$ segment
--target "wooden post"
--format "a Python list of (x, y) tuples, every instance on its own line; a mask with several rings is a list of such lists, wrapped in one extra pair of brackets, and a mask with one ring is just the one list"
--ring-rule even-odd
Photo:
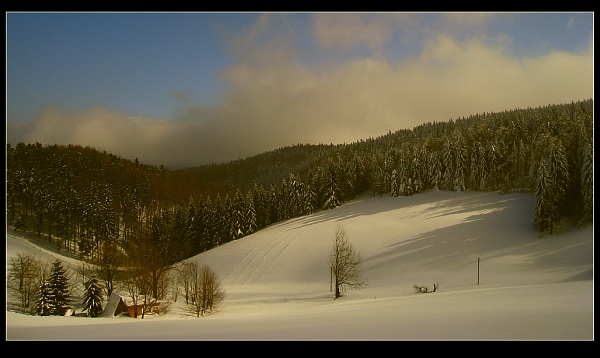
[(478, 268), (477, 266), (478, 272), (478, 276), (477, 285), (479, 285), (480, 281), (480, 259), (478, 256)]
[(330, 292), (332, 292), (332, 283), (333, 271), (332, 267), (330, 267)]

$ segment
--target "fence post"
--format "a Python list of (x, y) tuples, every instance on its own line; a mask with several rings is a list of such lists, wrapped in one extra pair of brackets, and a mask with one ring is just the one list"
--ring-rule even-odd
[(477, 285), (479, 285), (480, 281), (480, 259), (478, 256), (477, 276), (478, 277), (477, 281)]

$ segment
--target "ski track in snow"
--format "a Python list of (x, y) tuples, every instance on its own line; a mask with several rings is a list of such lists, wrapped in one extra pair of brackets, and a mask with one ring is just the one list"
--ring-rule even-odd
[(233, 285), (253, 285), (259, 282), (265, 273), (268, 272), (281, 255), (293, 242), (297, 238), (308, 229), (296, 228), (289, 228), (294, 223), (290, 223), (286, 229), (266, 238), (261, 241), (249, 251), (245, 255), (238, 263), (233, 270), (229, 272), (227, 276), (223, 282), (230, 282), (231, 279)]

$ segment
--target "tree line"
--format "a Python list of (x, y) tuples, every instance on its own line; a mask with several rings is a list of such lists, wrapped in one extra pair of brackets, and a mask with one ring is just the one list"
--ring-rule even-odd
[[(158, 297), (163, 300), (170, 293), (169, 298), (176, 302), (180, 291), (184, 292), (185, 304), (188, 312), (197, 316), (215, 312), (225, 297), (225, 292), (217, 275), (206, 265), (200, 265), (192, 260), (162, 268), (158, 294), (152, 294), (154, 272), (138, 261), (134, 267), (129, 260), (127, 265), (119, 269), (118, 274), (107, 280), (106, 267), (96, 266), (66, 267), (60, 259), (55, 259), (52, 263), (44, 262), (33, 255), (24, 253), (17, 253), (7, 259), (7, 308), (25, 313), (43, 316), (55, 316), (74, 315), (78, 301), (82, 305), (81, 313), (85, 313), (89, 317), (99, 317), (104, 311), (105, 293), (109, 292), (108, 286), (131, 299), (134, 317), (138, 318), (138, 306), (141, 310), (141, 319), (148, 312), (153, 312), (153, 306), (162, 307)], [(168, 305), (161, 308), (167, 310)], [(111, 297), (110, 293), (105, 298)]]
[(15, 147), (7, 143), (7, 222), (16, 229), (33, 231), (38, 237), (55, 243), (74, 255), (104, 266), (108, 276), (134, 258), (153, 266), (148, 268), (152, 273), (151, 293), (158, 296), (163, 268), (215, 247), (250, 234), (275, 222), (335, 207), (364, 193), (397, 197), (416, 194), (426, 190), (533, 191), (536, 197), (534, 226), (542, 233), (552, 233), (563, 223), (582, 225), (593, 221), (593, 99), (573, 103), (474, 115), (444, 122), (425, 123), (410, 130), (406, 129), (344, 145), (295, 146), (232, 162), (178, 170), (146, 165), (87, 147), (17, 143)]

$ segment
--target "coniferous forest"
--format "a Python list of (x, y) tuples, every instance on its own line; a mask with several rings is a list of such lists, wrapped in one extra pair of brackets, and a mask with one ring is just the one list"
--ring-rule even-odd
[[(441, 122), (425, 123), (410, 130), (401, 130), (347, 144), (295, 145), (234, 161), (177, 170), (147, 165), (88, 147), (72, 145), (7, 144), (6, 196), (7, 224), (18, 230), (32, 232), (40, 239), (56, 243), (61, 249), (85, 260), (107, 267), (123, 266), (133, 257), (152, 265), (157, 274), (162, 268), (230, 241), (239, 239), (275, 222), (334, 208), (362, 194), (399, 197), (418, 194), (427, 190), (464, 191), (532, 191), (535, 195), (535, 219), (532, 223), (542, 236), (555, 234), (563, 227), (578, 226), (593, 223), (593, 99), (570, 103), (473, 115)], [(152, 291), (157, 294), (159, 282), (154, 281)]]

